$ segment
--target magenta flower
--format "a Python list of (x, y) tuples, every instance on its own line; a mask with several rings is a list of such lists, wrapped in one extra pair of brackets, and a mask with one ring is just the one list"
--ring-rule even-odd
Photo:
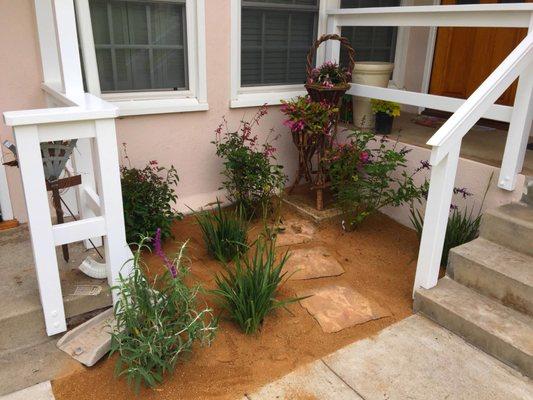
[(368, 152), (364, 151), (360, 153), (359, 157), (360, 161), (364, 164), (367, 164), (369, 161), (370, 156)]
[(161, 228), (157, 228), (155, 236), (153, 240), (154, 250), (155, 254), (160, 257), (171, 274), (173, 278), (177, 278), (177, 269), (173, 261), (168, 258), (164, 252), (162, 248), (161, 233)]

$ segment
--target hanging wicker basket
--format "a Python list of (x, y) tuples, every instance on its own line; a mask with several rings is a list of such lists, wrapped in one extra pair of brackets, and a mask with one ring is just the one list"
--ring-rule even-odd
[[(329, 88), (317, 83), (306, 83), (305, 86), (309, 95), (313, 101), (320, 102), (325, 101), (331, 104), (338, 105), (342, 97), (351, 86), (348, 80), (336, 85), (336, 86)], [(307, 78), (307, 82), (309, 82), (313, 69), (313, 61), (315, 53), (321, 44), (329, 40), (336, 40), (340, 42), (341, 46), (347, 50), (349, 61), (348, 70), (351, 74), (353, 70), (355, 62), (355, 51), (351, 46), (349, 40), (336, 34), (327, 34), (322, 36), (312, 44), (314, 45), (309, 49), (307, 56), (307, 63), (306, 68)]]

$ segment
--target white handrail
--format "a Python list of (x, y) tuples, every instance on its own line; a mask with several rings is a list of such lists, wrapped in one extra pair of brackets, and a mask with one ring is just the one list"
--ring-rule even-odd
[[(531, 68), (533, 64), (533, 33), (529, 33), (526, 37), (435, 134), (427, 143), (433, 147), (430, 160), (432, 167), (431, 177), (417, 266), (414, 289), (422, 287), (427, 289), (436, 285), (438, 277), (450, 205), (459, 157), (462, 138), (482, 116), (485, 112), (521, 74), (524, 79), (519, 81), (520, 92), (524, 95), (514, 107), (510, 130), (507, 136), (514, 136), (513, 127), (513, 119), (519, 114), (522, 126), (517, 129), (518, 136), (527, 137), (531, 123), (531, 93), (532, 89)], [(509, 154), (519, 154), (524, 141), (520, 139), (513, 142), (508, 140), (506, 146), (507, 154), (511, 145), (515, 147)], [(518, 165), (520, 161), (517, 155), (511, 164)]]

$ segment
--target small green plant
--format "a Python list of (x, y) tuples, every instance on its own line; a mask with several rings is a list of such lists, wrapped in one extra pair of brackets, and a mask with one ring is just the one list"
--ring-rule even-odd
[(148, 248), (146, 244), (148, 239), (144, 238), (140, 241), (134, 254), (132, 274), (126, 277), (120, 276), (118, 286), (111, 288), (117, 291), (118, 299), (114, 309), (116, 324), (112, 332), (111, 349), (110, 355), (118, 354), (115, 372), (117, 377), (126, 377), (127, 382), (137, 393), (142, 383), (151, 388), (161, 383), (165, 374), (174, 370), (176, 363), (192, 350), (193, 343), (198, 341), (205, 345), (210, 343), (216, 330), (216, 320), (212, 318), (212, 312), (210, 308), (198, 309), (196, 296), (200, 290), (200, 286), (189, 287), (183, 282), (188, 270), (184, 264), (185, 243), (174, 260), (168, 259), (161, 249), (161, 231), (157, 230), (153, 246), (157, 254), (161, 256), (168, 270), (161, 276), (156, 276), (152, 283), (145, 273), (146, 267), (141, 260), (141, 252)]
[(360, 131), (354, 131), (348, 138), (348, 142), (337, 146), (329, 151), (326, 160), (329, 166), (329, 173), (336, 202), (343, 212), (343, 230), (353, 230), (370, 215), (386, 206), (398, 206), (423, 197), (427, 189), (427, 181), (420, 185), (415, 184), (414, 177), (418, 172), (429, 167), (429, 163), (423, 162), (420, 167), (410, 173), (406, 170), (406, 156), (408, 152), (405, 148), (397, 149), (397, 141), (391, 146), (386, 138), (376, 139), (374, 132)]
[(400, 115), (400, 107), (399, 103), (382, 100), (375, 99), (371, 99), (371, 109), (374, 114), (380, 113), (384, 113), (390, 116), (395, 117)]
[(221, 173), (224, 177), (223, 188), (227, 190), (229, 198), (243, 207), (248, 216), (252, 216), (259, 210), (267, 210), (272, 198), (284, 189), (286, 177), (283, 171), (283, 166), (275, 163), (277, 150), (267, 138), (263, 144), (258, 144), (258, 136), (253, 134), (253, 129), (259, 125), (261, 118), (268, 113), (266, 106), (262, 106), (250, 120), (242, 120), (237, 130), (231, 131), (225, 118), (215, 131), (217, 139), (212, 142), (216, 147), (216, 154), (224, 160), (224, 169)]
[(195, 214), (195, 218), (200, 227), (207, 250), (210, 255), (222, 262), (229, 262), (239, 255), (245, 253), (248, 248), (247, 240), (248, 222), (245, 218), (241, 207), (237, 207), (236, 211), (223, 210), (218, 200), (215, 211), (203, 211)]
[[(477, 212), (474, 212), (474, 206), (470, 207), (467, 206), (461, 211), (457, 205), (453, 204), (450, 207), (450, 214), (447, 223), (443, 248), (441, 259), (441, 266), (446, 267), (448, 263), (449, 251), (453, 248), (476, 239), (479, 235), (479, 231), (482, 215), (481, 211), (492, 179), (491, 175), (480, 206)], [(412, 205), (410, 212), (410, 220), (420, 239), (422, 234), (424, 219), (420, 211)], [(473, 195), (465, 188), (456, 188), (454, 190), (454, 195), (459, 195), (464, 199)]]
[(255, 244), (255, 251), (250, 258), (245, 256), (236, 259), (234, 267), (225, 264), (225, 273), (217, 275), (215, 280), (217, 287), (213, 292), (217, 297), (222, 307), (246, 334), (252, 334), (259, 329), (265, 317), (276, 308), (283, 307), (300, 299), (290, 298), (280, 300), (276, 298), (279, 287), (286, 273), (282, 271), (289, 256), (287, 251), (280, 260), (276, 262), (275, 243), (260, 237)]
[(128, 163), (120, 167), (122, 194), (126, 233), (128, 243), (134, 243), (139, 241), (141, 237), (154, 235), (158, 227), (161, 229), (161, 236), (163, 240), (172, 236), (171, 227), (173, 222), (182, 218), (182, 214), (173, 210), (172, 205), (176, 203), (177, 197), (174, 188), (177, 184), (179, 179), (176, 169), (172, 166), (168, 169), (158, 165), (158, 161), (152, 160), (142, 169), (132, 167), (124, 145), (124, 157)]

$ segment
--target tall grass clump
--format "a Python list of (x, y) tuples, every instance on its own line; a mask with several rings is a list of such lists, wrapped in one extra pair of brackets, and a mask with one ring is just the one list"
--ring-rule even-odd
[[(492, 179), (491, 175), (483, 196), (481, 203), (477, 212), (474, 211), (474, 206), (468, 207), (468, 204), (462, 211), (456, 204), (451, 204), (450, 209), (450, 214), (447, 223), (443, 248), (441, 259), (441, 266), (446, 267), (448, 263), (449, 253), (452, 248), (456, 247), (469, 242), (477, 238), (479, 234), (479, 230), (482, 216), (482, 208)], [(410, 220), (420, 239), (423, 229), (424, 218), (418, 209), (411, 207), (410, 212)], [(473, 195), (465, 188), (460, 188), (456, 187), (454, 190), (454, 195), (458, 195), (465, 199)]]
[(205, 211), (195, 214), (196, 221), (200, 227), (208, 253), (213, 257), (222, 262), (229, 262), (239, 255), (245, 253), (248, 248), (247, 240), (248, 222), (244, 216), (244, 213), (240, 205), (235, 211), (223, 210), (217, 200), (217, 207), (213, 212), (209, 211)]
[(221, 306), (246, 334), (252, 334), (260, 328), (265, 318), (269, 313), (278, 308), (299, 300), (299, 298), (288, 298), (281, 300), (277, 299), (278, 290), (286, 273), (282, 271), (285, 264), (289, 257), (288, 251), (283, 255), (280, 260), (276, 262), (275, 243), (261, 237), (256, 241), (254, 253), (249, 257), (238, 257), (233, 266), (225, 264), (225, 273), (217, 275), (215, 279), (217, 288), (213, 292), (217, 297)]
[(117, 291), (118, 299), (114, 309), (116, 324), (112, 332), (111, 354), (118, 354), (115, 370), (116, 377), (125, 377), (128, 383), (138, 393), (142, 384), (149, 387), (154, 387), (162, 382), (165, 374), (174, 370), (176, 363), (192, 350), (193, 343), (197, 341), (203, 344), (209, 344), (216, 330), (216, 321), (212, 316), (211, 308), (198, 308), (197, 295), (201, 288), (197, 285), (190, 287), (183, 282), (188, 272), (184, 260), (185, 243), (174, 260), (170, 260), (161, 250), (161, 231), (157, 229), (156, 238), (153, 244), (156, 253), (161, 256), (167, 269), (163, 275), (156, 276), (152, 282), (145, 273), (146, 267), (141, 260), (141, 251), (149, 249), (146, 244), (147, 238), (141, 240), (134, 255), (132, 273), (126, 277), (120, 275), (118, 285), (112, 289)]

